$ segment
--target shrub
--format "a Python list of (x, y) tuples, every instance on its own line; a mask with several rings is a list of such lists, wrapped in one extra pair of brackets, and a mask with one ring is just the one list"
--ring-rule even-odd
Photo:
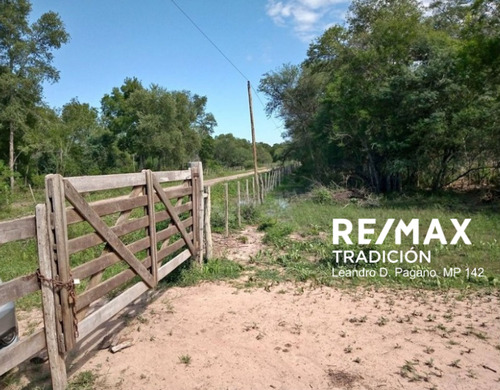
[(257, 222), (259, 220), (260, 214), (260, 213), (256, 206), (252, 204), (245, 204), (241, 206), (241, 214), (243, 221), (249, 224), (253, 224)]
[(318, 186), (314, 188), (313, 188), (311, 192), (311, 197), (313, 202), (316, 203), (321, 204), (325, 204), (330, 203), (332, 199), (331, 194), (329, 189), (323, 186)]
[(259, 225), (257, 229), (259, 231), (266, 231), (270, 228), (276, 225), (277, 223), (278, 222), (276, 218), (266, 217)]
[(266, 234), (263, 239), (263, 242), (267, 244), (271, 244), (275, 245), (279, 247), (283, 247), (286, 243), (285, 239), (293, 230), (291, 226), (284, 224), (276, 224), (266, 229)]
[(4, 207), (8, 205), (9, 203), (10, 189), (9, 184), (10, 172), (9, 167), (4, 164), (2, 160), (0, 160), (0, 207)]

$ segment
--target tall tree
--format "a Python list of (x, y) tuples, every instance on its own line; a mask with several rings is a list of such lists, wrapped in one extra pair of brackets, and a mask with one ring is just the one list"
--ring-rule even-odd
[(267, 111), (283, 119), (295, 158), (300, 160), (305, 172), (326, 183), (340, 179), (345, 183), (354, 178), (355, 182), (381, 192), (400, 190), (403, 186), (439, 189), (470, 172), (499, 167), (500, 146), (498, 126), (500, 109), (499, 89), (500, 49), (500, 8), (496, 0), (435, 0), (427, 10), (417, 0), (353, 0), (344, 26), (333, 26), (311, 44), (302, 66), (285, 65), (277, 71), (264, 74), (259, 89), (269, 97)]
[(68, 41), (69, 37), (58, 14), (53, 12), (44, 13), (37, 21), (30, 25), (28, 21), (31, 5), (28, 0), (0, 0), (0, 131), (8, 136), (8, 157), (10, 173), (10, 187), (14, 188), (15, 156), (16, 151), (15, 140), (16, 136), (26, 128), (27, 117), (33, 109), (35, 105), (41, 101), (42, 93), (42, 85), (44, 81), (54, 82), (58, 80), (59, 74), (56, 68), (52, 65), (53, 59), (53, 51)]
[(97, 110), (86, 103), (81, 103), (76, 99), (72, 99), (69, 103), (65, 104), (59, 113), (46, 107), (37, 108), (37, 118), (36, 123), (28, 128), (24, 135), (24, 145), (22, 149), (24, 155), (31, 158), (31, 162), (36, 168), (36, 172), (54, 172), (69, 176), (101, 173), (97, 163), (98, 159), (96, 155), (95, 145), (100, 138), (104, 130), (98, 120)]
[(144, 88), (138, 80), (127, 78), (121, 88), (114, 88), (110, 95), (105, 95), (101, 102), (104, 122), (111, 132), (115, 135), (117, 143), (121, 149), (127, 151), (137, 161), (139, 168), (153, 168), (157, 169), (181, 167), (190, 160), (198, 157), (203, 137), (210, 137), (216, 124), (213, 114), (205, 112), (206, 98), (194, 95), (187, 91), (169, 91), (162, 87), (153, 84), (148, 88)]

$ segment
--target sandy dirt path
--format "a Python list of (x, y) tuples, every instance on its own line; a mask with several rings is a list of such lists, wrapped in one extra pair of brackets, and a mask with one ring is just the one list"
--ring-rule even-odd
[(105, 350), (93, 354), (79, 370), (94, 370), (99, 376), (99, 386), (103, 388), (144, 389), (298, 389), (496, 389), (500, 388), (500, 333), (499, 298), (491, 295), (465, 297), (452, 293), (363, 289), (343, 290), (332, 288), (309, 288), (293, 285), (278, 285), (267, 291), (260, 289), (241, 290), (226, 284), (204, 284), (195, 287), (170, 289), (148, 306), (143, 313), (132, 319), (122, 333), (123, 337), (133, 340), (134, 345), (115, 354)]

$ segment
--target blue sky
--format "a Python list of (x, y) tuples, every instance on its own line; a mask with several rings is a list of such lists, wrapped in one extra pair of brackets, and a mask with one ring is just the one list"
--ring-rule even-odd
[[(212, 112), (218, 123), (215, 134), (232, 133), (238, 137), (250, 139), (250, 125), (246, 81), (176, 7), (171, 0), (92, 0), (78, 1), (56, 0), (33, 0), (32, 20), (50, 10), (59, 13), (71, 37), (71, 41), (55, 53), (54, 65), (60, 72), (59, 83), (44, 85), (45, 101), (52, 107), (60, 107), (74, 98), (99, 108), (101, 98), (115, 87), (120, 87), (126, 77), (137, 77), (146, 86), (154, 83), (171, 90), (185, 90), (208, 97), (207, 111)], [(329, 25), (342, 22), (350, 1), (332, 0), (174, 0), (251, 82), (256, 90), (263, 73), (274, 70), (284, 63), (298, 64), (304, 60), (309, 43)], [(259, 98), (254, 93), (253, 100), (257, 140), (271, 144), (282, 141), (281, 135), (283, 129), (279, 120), (267, 118)], [(259, 97), (265, 104), (265, 95)]]

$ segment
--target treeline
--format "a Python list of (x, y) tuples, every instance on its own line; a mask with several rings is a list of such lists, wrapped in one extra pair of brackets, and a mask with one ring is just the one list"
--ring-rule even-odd
[(305, 173), (325, 183), (335, 182), (344, 185), (367, 186), (378, 192), (420, 188), (439, 189), (467, 178), (466, 184), (500, 184), (500, 5), (496, 0), (453, 0), (433, 1), (427, 9), (417, 0), (355, 0), (350, 7), (345, 26), (335, 25), (310, 44), (306, 59), (299, 65), (287, 64), (263, 76), (259, 89), (268, 96), (267, 113), (284, 119), (291, 154), (301, 162)]
[[(207, 98), (184, 91), (169, 91), (157, 85), (145, 88), (137, 78), (127, 78), (121, 87), (116, 87), (102, 98), (100, 110), (74, 98), (60, 109), (53, 109), (41, 104), (35, 105), (30, 111), (22, 131), (17, 131), (15, 174), (26, 182), (42, 185), (46, 173), (59, 173), (66, 176), (102, 174), (137, 171), (148, 168), (154, 170), (185, 169), (188, 162), (202, 160), (205, 165), (214, 169), (225, 167), (247, 168), (253, 166), (252, 144), (244, 139), (235, 138), (232, 134), (213, 135), (217, 122), (213, 115), (205, 110)], [(271, 146), (264, 143), (257, 143), (258, 164), (271, 164), (274, 159), (279, 160), (280, 145)], [(5, 159), (9, 144), (3, 142), (1, 158)], [(3, 163), (4, 171), (4, 178), (8, 176), (7, 166)], [(5, 141), (9, 137), (1, 137)]]
[[(102, 98), (100, 109), (74, 99), (58, 109), (49, 108), (43, 101), (42, 86), (44, 82), (58, 82), (59, 73), (52, 64), (54, 52), (70, 39), (58, 14), (49, 11), (30, 25), (28, 19), (32, 4), (26, 0), (0, 1), (0, 196), (14, 187), (14, 183), (42, 185), (46, 173), (60, 173), (66, 176), (102, 174), (137, 171), (147, 168), (158, 170), (186, 168), (187, 162), (201, 159), (209, 167), (248, 167), (253, 165), (251, 142), (228, 135), (212, 136), (217, 123), (215, 117), (206, 110), (207, 98), (185, 91), (170, 91), (158, 85), (145, 86), (136, 78), (127, 78), (121, 86), (114, 88)], [(259, 164), (266, 164), (280, 158), (280, 146), (261, 143), (257, 145)]]

